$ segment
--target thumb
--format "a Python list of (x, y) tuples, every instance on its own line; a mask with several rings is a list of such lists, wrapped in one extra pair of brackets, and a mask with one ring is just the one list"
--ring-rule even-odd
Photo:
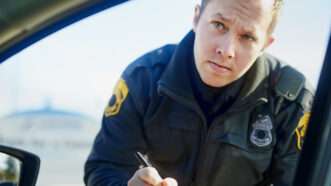
[(164, 179), (163, 180), (161, 185), (164, 186), (178, 186), (178, 184), (176, 180), (172, 178), (170, 178), (169, 177)]

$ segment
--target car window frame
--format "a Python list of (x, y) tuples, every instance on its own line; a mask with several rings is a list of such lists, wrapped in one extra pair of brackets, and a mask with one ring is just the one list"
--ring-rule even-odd
[(331, 151), (331, 86), (329, 86), (331, 79), (331, 35), (330, 35), (325, 57), (319, 80), (318, 85), (313, 104), (311, 116), (308, 126), (307, 132), (305, 140), (297, 169), (296, 176), (294, 184), (296, 186), (325, 186), (328, 180), (327, 176), (330, 175)]
[(53, 20), (45, 25), (40, 25), (40, 29), (33, 30), (32, 32), (27, 34), (18, 36), (19, 39), (17, 41), (13, 42), (14, 44), (10, 46), (6, 49), (4, 51), (0, 51), (0, 64), (4, 62), (7, 59), (24, 49), (49, 35), (54, 33), (64, 28), (85, 18), (105, 10), (110, 8), (124, 3), (130, 0), (95, 0), (93, 1), (89, 1), (81, 6), (71, 10), (71, 12), (67, 12), (66, 14), (59, 17), (50, 17), (49, 20)]

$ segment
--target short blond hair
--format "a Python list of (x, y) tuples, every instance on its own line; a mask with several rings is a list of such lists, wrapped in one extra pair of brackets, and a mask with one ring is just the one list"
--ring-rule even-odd
[(277, 24), (281, 8), (283, 5), (283, 0), (274, 0), (274, 2), (272, 14), (272, 20), (269, 26), (268, 31), (269, 34), (273, 33), (273, 31), (274, 31)]

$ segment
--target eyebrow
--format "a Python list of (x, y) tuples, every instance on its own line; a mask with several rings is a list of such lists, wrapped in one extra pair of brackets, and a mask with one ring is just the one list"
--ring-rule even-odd
[(216, 13), (214, 17), (216, 17), (223, 20), (227, 22), (231, 22), (231, 19), (227, 18), (222, 14), (220, 13)]

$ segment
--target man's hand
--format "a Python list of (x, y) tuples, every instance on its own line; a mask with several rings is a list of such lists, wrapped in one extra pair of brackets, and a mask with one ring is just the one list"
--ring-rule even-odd
[(155, 168), (151, 167), (146, 167), (136, 171), (132, 178), (128, 181), (128, 186), (176, 186), (178, 185), (176, 180), (172, 178), (168, 178), (162, 179), (161, 177)]

